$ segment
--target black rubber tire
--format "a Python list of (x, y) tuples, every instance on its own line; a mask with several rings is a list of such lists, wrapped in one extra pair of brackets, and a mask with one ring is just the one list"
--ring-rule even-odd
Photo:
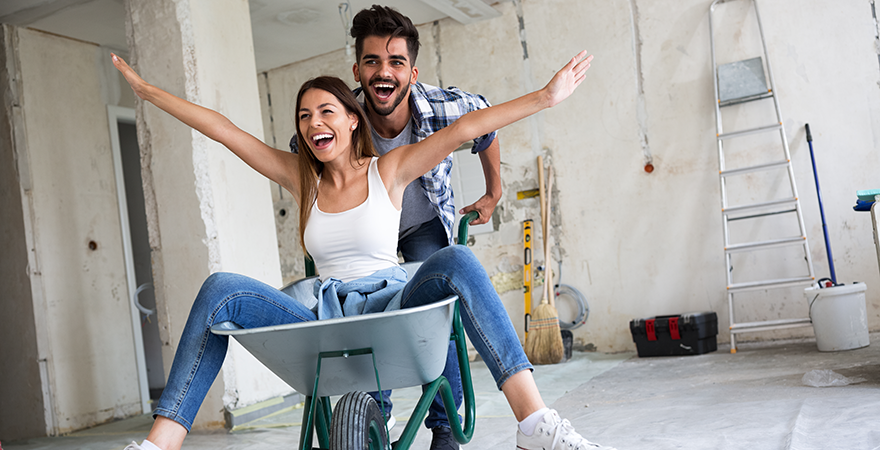
[(363, 392), (351, 392), (346, 394), (338, 401), (332, 416), (330, 428), (330, 439), (329, 446), (330, 450), (376, 450), (385, 448), (387, 437), (385, 423), (379, 408), (374, 399)]

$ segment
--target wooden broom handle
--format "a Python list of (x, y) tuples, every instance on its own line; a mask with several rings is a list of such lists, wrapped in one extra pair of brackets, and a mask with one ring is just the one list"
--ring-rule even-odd
[(542, 239), (546, 240), (546, 231), (545, 224), (546, 220), (545, 201), (544, 169), (542, 156), (538, 156), (537, 159), (538, 173), (539, 193), (540, 205), (541, 219), (542, 235)]
[(545, 279), (546, 298), (549, 304), (555, 307), (555, 302), (553, 284), (553, 272), (551, 266), (551, 247), (549, 242), (551, 235), (550, 231), (551, 213), (551, 199), (553, 179), (553, 175), (552, 166), (548, 166), (547, 171), (547, 183), (546, 202), (545, 211), (546, 209), (545, 236), (544, 244), (545, 250)]
[[(537, 158), (539, 193), (541, 221), (542, 242), (546, 243), (547, 234), (546, 229), (546, 220), (545, 187), (543, 159), (540, 154)], [(546, 281), (542, 288), (543, 296), (541, 303), (548, 302), (546, 287)], [(545, 280), (546, 278), (546, 263), (545, 265)]]

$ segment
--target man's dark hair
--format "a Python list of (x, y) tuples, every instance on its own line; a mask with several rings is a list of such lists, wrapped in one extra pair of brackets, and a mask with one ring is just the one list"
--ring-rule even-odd
[(400, 37), (406, 40), (411, 66), (415, 65), (420, 43), (418, 31), (410, 19), (402, 14), (394, 8), (374, 5), (370, 8), (362, 10), (354, 16), (350, 33), (355, 40), (356, 56), (359, 62), (362, 55), (363, 47), (363, 39), (372, 36), (395, 38)]

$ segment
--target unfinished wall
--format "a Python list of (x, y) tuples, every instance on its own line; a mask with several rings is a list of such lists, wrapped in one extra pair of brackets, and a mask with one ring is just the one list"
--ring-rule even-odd
[(12, 440), (42, 435), (46, 432), (43, 392), (40, 383), (39, 357), (33, 299), (29, 271), (26, 224), (23, 205), (27, 199), (19, 172), (19, 159), (15, 151), (15, 122), (20, 123), (19, 82), (17, 67), (16, 37), (13, 27), (1, 26), (0, 31), (0, 87), (3, 106), (0, 110), (0, 209), (3, 213), (0, 223), (0, 248), (4, 249), (0, 264), (0, 284), (4, 290), (4, 299), (0, 304), (0, 316), (5, 318), (6, 326), (0, 327), (0, 360), (4, 361), (3, 369), (0, 373), (0, 396), (6, 405), (17, 405), (0, 409), (0, 434), (4, 439)]
[[(141, 149), (148, 222), (165, 371), (169, 370), (192, 304), (204, 279), (211, 273), (221, 271), (241, 273), (279, 287), (281, 282), (272, 217), (268, 181), (221, 145), (198, 133), (152, 105), (138, 103), (138, 138)], [(145, 79), (175, 95), (220, 112), (241, 128), (261, 139), (260, 115), (247, 1), (240, 0), (216, 1), (192, 0), (181, 2), (128, 3), (128, 29), (132, 65)], [(234, 409), (289, 392), (290, 388), (235, 343), (230, 348), (222, 373), (212, 387), (196, 419), (195, 428), (214, 428), (224, 425), (224, 408)]]
[(25, 29), (18, 29), (20, 70), (23, 82), (21, 100), (27, 146), (17, 150), (26, 152), (30, 181), (32, 239), (35, 265), (32, 276), (37, 276), (42, 302), (35, 302), (33, 311), (45, 334), (44, 352), (46, 370), (42, 378), (52, 396), (51, 402), (55, 431), (62, 433), (140, 412), (138, 381), (133, 353), (132, 328), (123, 261), (122, 244), (105, 100), (98, 70), (103, 53), (97, 46)]
[[(725, 274), (708, 27), (709, 0), (584, 2), (569, 0), (526, 0), (495, 3), (502, 17), (466, 26), (451, 20), (421, 25), (420, 80), (482, 93), (495, 104), (543, 86), (557, 69), (582, 48), (596, 56), (584, 85), (564, 104), (500, 131), (504, 195), (495, 212), (496, 232), (476, 237), (474, 249), (494, 279), (515, 279), (521, 271), (521, 221), (540, 218), (537, 200), (516, 200), (517, 191), (537, 186), (535, 157), (542, 153), (556, 171), (552, 230), (555, 258), (563, 258), (562, 281), (577, 288), (587, 297), (591, 310), (587, 325), (575, 331), (576, 346), (608, 352), (634, 349), (627, 325), (632, 318), (700, 310), (715, 310), (719, 315), (721, 341), (729, 340)], [(761, 2), (761, 12), (817, 275), (827, 275), (827, 265), (803, 124), (809, 122), (813, 130), (827, 219), (839, 282), (867, 282), (870, 329), (880, 329), (880, 275), (873, 250), (869, 215), (852, 211), (856, 190), (874, 188), (880, 167), (878, 64), (870, 2), (833, 3), (810, 1), (793, 10), (785, 3)], [(293, 130), (291, 106), (300, 83), (317, 74), (335, 74), (353, 85), (350, 64), (342, 50), (267, 72), (262, 94), (270, 93), (272, 121), (263, 121), (283, 149)], [(808, 314), (801, 288), (757, 293), (736, 310), (738, 321), (804, 317)], [(296, 238), (296, 212), (287, 193), (273, 192), (285, 278), (301, 273), (301, 256)], [(753, 57), (750, 16), (735, 11), (724, 18), (730, 29), (742, 28), (729, 37), (731, 56)], [(508, 282), (498, 289), (515, 325), (522, 322), (522, 293)], [(810, 327), (793, 330), (739, 335), (742, 340), (812, 335)], [(734, 112), (726, 127), (744, 124), (738, 115), (757, 117), (762, 113)], [(776, 269), (777, 262), (745, 262), (759, 271)], [(755, 187), (777, 186), (778, 179), (758, 182)], [(655, 165), (652, 174), (643, 170), (647, 161)], [(529, 56), (525, 60), (521, 35)]]

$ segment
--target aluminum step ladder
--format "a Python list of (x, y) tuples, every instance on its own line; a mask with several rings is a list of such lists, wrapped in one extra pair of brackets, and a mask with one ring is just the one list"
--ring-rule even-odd
[[(736, 353), (736, 336), (740, 333), (774, 330), (812, 325), (809, 318), (770, 320), (740, 323), (735, 320), (734, 296), (745, 291), (763, 291), (765, 296), (771, 296), (775, 289), (811, 284), (815, 279), (800, 201), (798, 195), (788, 144), (767, 51), (766, 44), (758, 10), (757, 0), (714, 0), (709, 11), (710, 42), (715, 96), (716, 138), (718, 152), (725, 256), (727, 271), (727, 291), (730, 317), (731, 353)], [(753, 6), (763, 52), (763, 56), (720, 65), (716, 61), (716, 46), (713, 27), (713, 15), (718, 4), (736, 1), (747, 1)], [(756, 259), (787, 246), (791, 253), (793, 245), (803, 249), (806, 274), (801, 275), (801, 267), (794, 268), (797, 275), (783, 278), (735, 281), (732, 255), (745, 252), (761, 252), (751, 254)], [(791, 196), (733, 206), (729, 204), (728, 183), (734, 184), (734, 178), (767, 171), (783, 171), (787, 175)], [(770, 161), (744, 167), (728, 168), (725, 162), (724, 143), (762, 133), (778, 133), (781, 149), (779, 157), (771, 156)], [(778, 238), (732, 243), (730, 233), (730, 222), (754, 220), (779, 215), (775, 220), (796, 220), (799, 234)], [(756, 102), (746, 108), (759, 108), (770, 103), (767, 99), (771, 100), (775, 113), (776, 122), (745, 129), (725, 132), (722, 126), (722, 108)], [(773, 115), (765, 111), (766, 117)], [(779, 178), (786, 177), (777, 172)]]

